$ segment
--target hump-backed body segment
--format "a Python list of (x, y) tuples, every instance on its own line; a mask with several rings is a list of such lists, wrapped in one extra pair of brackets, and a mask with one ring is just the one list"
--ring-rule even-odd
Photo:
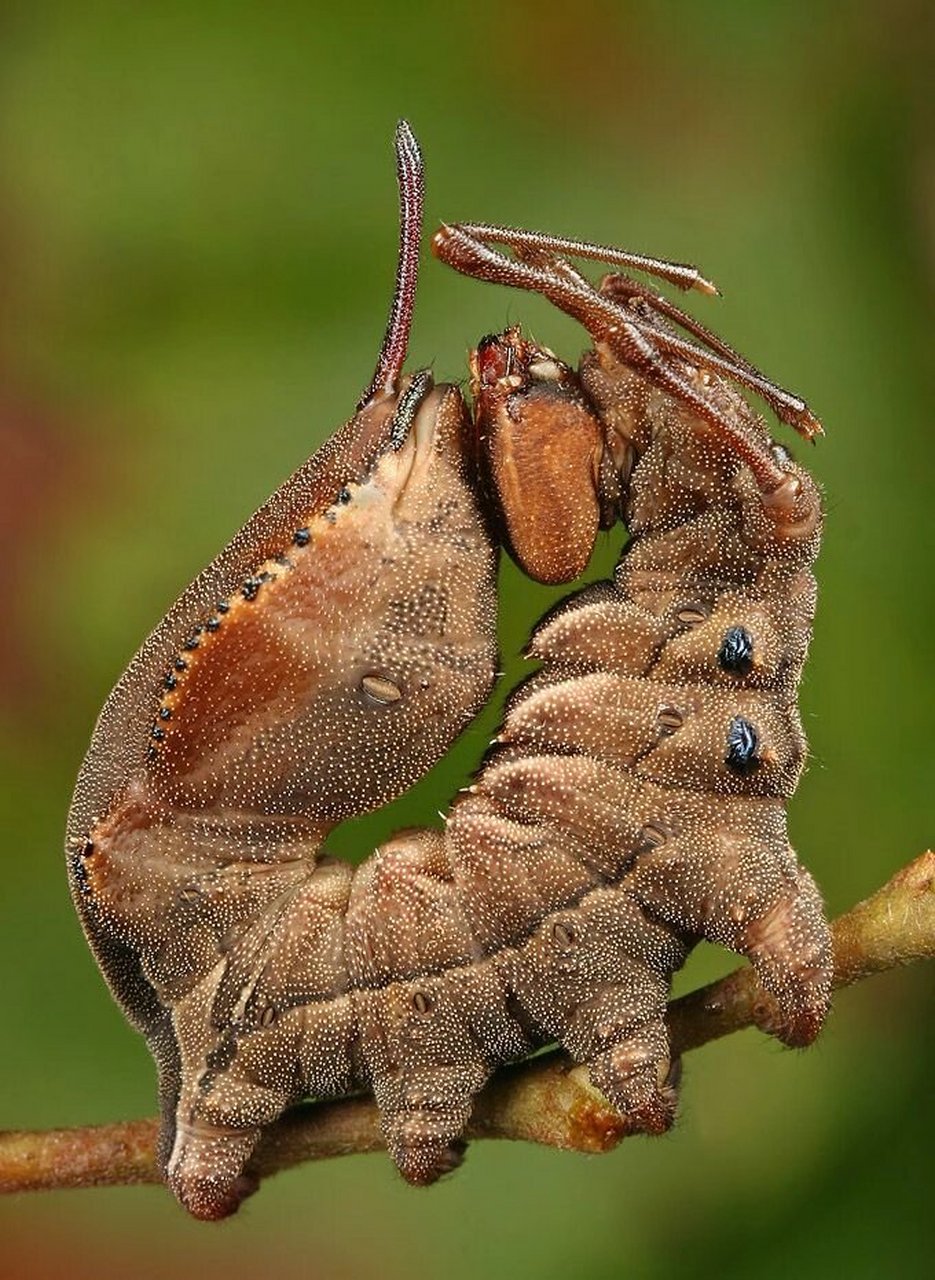
[(147, 754), (148, 787), (168, 803), (181, 808), (232, 808), (291, 814), (329, 824), (367, 810), (397, 794), (439, 757), (488, 692), (492, 674), (493, 558), (464, 464), (464, 407), (458, 392), (442, 387), (425, 396), (406, 442), (383, 453), (360, 483), (347, 482), (329, 507), (307, 519), (281, 554), (258, 567), (241, 588), (193, 633), (168, 668)]

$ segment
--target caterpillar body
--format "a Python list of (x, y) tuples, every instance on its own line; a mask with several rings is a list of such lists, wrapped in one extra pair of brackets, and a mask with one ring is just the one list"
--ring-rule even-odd
[[(295, 1100), (373, 1090), (391, 1155), (407, 1180), (427, 1184), (459, 1163), (473, 1098), (498, 1065), (558, 1041), (636, 1128), (660, 1133), (674, 1118), (676, 1074), (663, 1018), (671, 976), (702, 937), (748, 956), (773, 999), (767, 1029), (792, 1045), (815, 1037), (828, 1007), (832, 947), (818, 892), (788, 845), (785, 812), (805, 755), (795, 696), (811, 630), (822, 510), (815, 482), (771, 438), (731, 382), (751, 387), (807, 436), (819, 429), (806, 408), (667, 301), (618, 271), (593, 288), (565, 256), (596, 257), (710, 289), (692, 269), (529, 233), (466, 225), (441, 228), (434, 252), (467, 275), (539, 291), (583, 322), (595, 344), (576, 371), (514, 330), (481, 341), (472, 358), (473, 421), (457, 388), (402, 373), (415, 288), (423, 177), (416, 143), (404, 124), (396, 135), (403, 221), (397, 291), (375, 377), (351, 421), (276, 493), (179, 600), (143, 646), (105, 705), (80, 775), (69, 819), (67, 855), (73, 895), (90, 943), (115, 996), (147, 1039), (160, 1069), (163, 1162), (170, 1187), (196, 1217), (224, 1217), (252, 1190), (248, 1161), (262, 1130)], [(499, 735), (472, 784), (452, 805), (443, 829), (402, 832), (355, 870), (321, 854), (326, 835), (341, 820), (388, 802), (436, 762), (488, 696), (495, 675), (495, 549), (501, 541), (533, 578), (569, 582), (586, 563), (598, 529), (621, 518), (631, 535), (613, 579), (572, 595), (535, 629), (528, 652), (540, 669), (512, 695)]]

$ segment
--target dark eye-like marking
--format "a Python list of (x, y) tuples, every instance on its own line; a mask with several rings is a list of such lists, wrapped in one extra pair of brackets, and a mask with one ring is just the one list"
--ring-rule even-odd
[(745, 675), (751, 670), (753, 659), (753, 640), (748, 631), (742, 626), (735, 626), (728, 629), (723, 638), (718, 654), (718, 661), (723, 670)]
[(726, 764), (731, 771), (741, 776), (747, 776), (753, 773), (761, 763), (758, 755), (759, 741), (757, 730), (747, 719), (738, 716), (733, 719), (728, 730)]

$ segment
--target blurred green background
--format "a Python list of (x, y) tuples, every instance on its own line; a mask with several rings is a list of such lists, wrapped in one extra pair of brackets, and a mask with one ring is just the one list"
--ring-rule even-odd
[[(537, 3), (395, 5), (7, 3), (0, 8), (0, 757), (2, 824), (0, 1127), (69, 1125), (145, 1115), (155, 1108), (152, 1063), (104, 990), (67, 900), (60, 839), (73, 780), (99, 705), (143, 634), (253, 508), (348, 415), (372, 367), (389, 300), (396, 232), (391, 136), (397, 116), (410, 118), (427, 155), (429, 225), (443, 217), (514, 222), (700, 263), (726, 295), (694, 309), (773, 376), (804, 394), (825, 420), (829, 437), (808, 457), (828, 494), (819, 620), (802, 696), (813, 762), (792, 807), (793, 837), (836, 913), (876, 887), (932, 840), (933, 435), (930, 399), (933, 145), (924, 96), (933, 56), (929, 6), (909, 3)], [(679, 1126), (665, 1140), (634, 1140), (602, 1159), (494, 1143), (476, 1145), (458, 1176), (426, 1193), (404, 1187), (383, 1157), (360, 1157), (303, 1168), (270, 1182), (236, 1219), (218, 1228), (191, 1223), (159, 1187), (68, 1193), (0, 1201), (0, 1276), (398, 1277), (551, 1276), (927, 1276), (933, 1274), (932, 971), (916, 967), (843, 994), (819, 1047), (794, 1055), (751, 1031), (689, 1056)], [(411, 359), (461, 379), (466, 348), (483, 333), (521, 319), (542, 339), (574, 358), (582, 335), (537, 300), (469, 282), (426, 260)], [(479, 756), (491, 716), (458, 745), (449, 763), (388, 814), (339, 832), (333, 847), (360, 858), (393, 826), (432, 819)], [(503, 642), (508, 671), (531, 624), (553, 596), (506, 568)], [(725, 969), (731, 961), (710, 949), (694, 956), (680, 989)], [(613, 535), (597, 557), (604, 572), (621, 543)]]

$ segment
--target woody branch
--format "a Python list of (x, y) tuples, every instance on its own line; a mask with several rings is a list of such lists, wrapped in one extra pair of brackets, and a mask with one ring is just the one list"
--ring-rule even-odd
[[(499, 1071), (479, 1096), (467, 1134), (469, 1138), (506, 1138), (589, 1152), (607, 1151), (629, 1132), (627, 1123), (589, 1083), (584, 1068), (572, 1068), (563, 1053), (557, 1051)], [(0, 1193), (160, 1182), (154, 1151), (159, 1121), (145, 1120), (61, 1130), (0, 1132)], [(929, 851), (911, 862), (876, 893), (833, 922), (836, 987), (846, 986), (885, 970), (935, 956), (935, 853)], [(383, 1148), (378, 1112), (371, 1098), (355, 1098), (338, 1102), (302, 1104), (286, 1113), (264, 1136), (251, 1166), (260, 1178), (307, 1161)], [(752, 1025), (769, 1022), (771, 1001), (747, 966), (670, 1004), (668, 1017), (673, 1053), (677, 1055)]]

